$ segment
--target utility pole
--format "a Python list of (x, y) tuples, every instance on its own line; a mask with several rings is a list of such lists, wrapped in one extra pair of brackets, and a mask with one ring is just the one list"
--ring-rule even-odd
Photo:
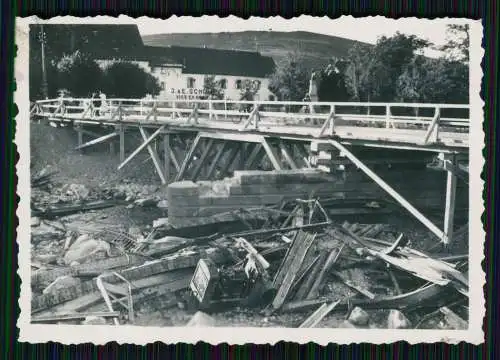
[(40, 27), (40, 31), (39, 38), (41, 44), (41, 48), (42, 78), (42, 93), (45, 99), (48, 99), (48, 87), (46, 70), (45, 61), (45, 47), (46, 35), (43, 28), (43, 26), (41, 23)]

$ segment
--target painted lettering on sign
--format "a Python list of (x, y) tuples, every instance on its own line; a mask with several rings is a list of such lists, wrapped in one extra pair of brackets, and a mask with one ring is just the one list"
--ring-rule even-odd
[(170, 88), (170, 92), (171, 96), (175, 97), (176, 100), (190, 100), (199, 99), (203, 97), (205, 93), (204, 89), (196, 88)]

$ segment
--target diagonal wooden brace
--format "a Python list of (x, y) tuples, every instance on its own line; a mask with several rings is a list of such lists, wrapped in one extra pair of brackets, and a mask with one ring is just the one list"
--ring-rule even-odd
[(87, 142), (76, 147), (75, 150), (80, 150), (87, 147), (101, 143), (102, 143), (114, 137), (119, 135), (119, 132), (112, 132), (112, 133), (105, 135)]
[(437, 226), (415, 208), (395, 190), (369, 168), (351, 152), (345, 147), (338, 142), (330, 139), (330, 143), (334, 146), (355, 165), (374, 181), (394, 199), (424, 225), (442, 241), (445, 239), (444, 232), (440, 230)]
[(440, 110), (438, 106), (435, 110), (435, 114), (431, 123), (428, 129), (424, 139), (424, 144), (426, 145), (430, 143), (434, 143), (438, 142), (439, 127), (440, 115)]
[(333, 108), (328, 117), (325, 121), (319, 133), (318, 137), (330, 137), (335, 135), (335, 109)]
[[(151, 141), (147, 144), (147, 148), (151, 158), (152, 159), (158, 174), (161, 180), (162, 184), (166, 184), (168, 182), (167, 181), (165, 177), (164, 170), (161, 164), (160, 159), (156, 151), (151, 145)], [(149, 140), (148, 135), (146, 131), (143, 127), (139, 127), (139, 130), (145, 142)]]
[(166, 125), (163, 125), (148, 138), (126, 159), (118, 166), (118, 170), (120, 170), (121, 169), (141, 151), (146, 147), (164, 130), (165, 126)]

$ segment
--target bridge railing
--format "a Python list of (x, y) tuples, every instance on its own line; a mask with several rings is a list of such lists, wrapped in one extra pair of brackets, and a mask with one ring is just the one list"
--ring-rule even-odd
[(142, 122), (189, 121), (229, 122), (236, 126), (240, 124), (244, 129), (251, 125), (255, 130), (260, 126), (299, 126), (325, 128), (327, 124), (333, 129), (338, 126), (366, 127), (404, 129), (420, 129), (427, 130), (426, 138), (430, 138), (433, 132), (443, 131), (456, 132), (468, 132), (470, 106), (457, 104), (403, 103), (309, 102), (279, 101), (191, 100), (173, 100), (109, 98), (99, 106), (100, 99), (77, 98), (60, 98), (36, 101), (32, 109), (32, 114), (55, 118), (107, 122)]

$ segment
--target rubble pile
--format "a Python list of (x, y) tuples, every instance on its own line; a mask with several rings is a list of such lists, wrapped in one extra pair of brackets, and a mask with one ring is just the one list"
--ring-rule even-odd
[[(285, 199), (277, 204), (233, 209), (172, 225), (162, 189), (128, 184), (97, 191), (74, 185), (56, 187), (50, 184), (50, 176), (40, 174), (35, 177), (33, 193), (31, 303), (32, 323), (41, 323), (185, 326), (248, 326), (380, 328), (402, 329), (413, 328), (467, 329), (468, 300), (467, 255), (444, 256), (422, 252), (413, 247), (411, 238), (391, 225), (376, 223), (363, 224), (331, 220), (329, 211), (319, 198)], [(149, 206), (157, 209), (160, 215), (147, 225), (112, 226), (104, 221), (104, 226), (82, 221), (82, 216), (109, 207), (131, 208)], [(222, 191), (212, 188), (214, 198)], [(179, 191), (193, 188), (180, 186)], [(197, 188), (193, 196), (200, 198)]]

